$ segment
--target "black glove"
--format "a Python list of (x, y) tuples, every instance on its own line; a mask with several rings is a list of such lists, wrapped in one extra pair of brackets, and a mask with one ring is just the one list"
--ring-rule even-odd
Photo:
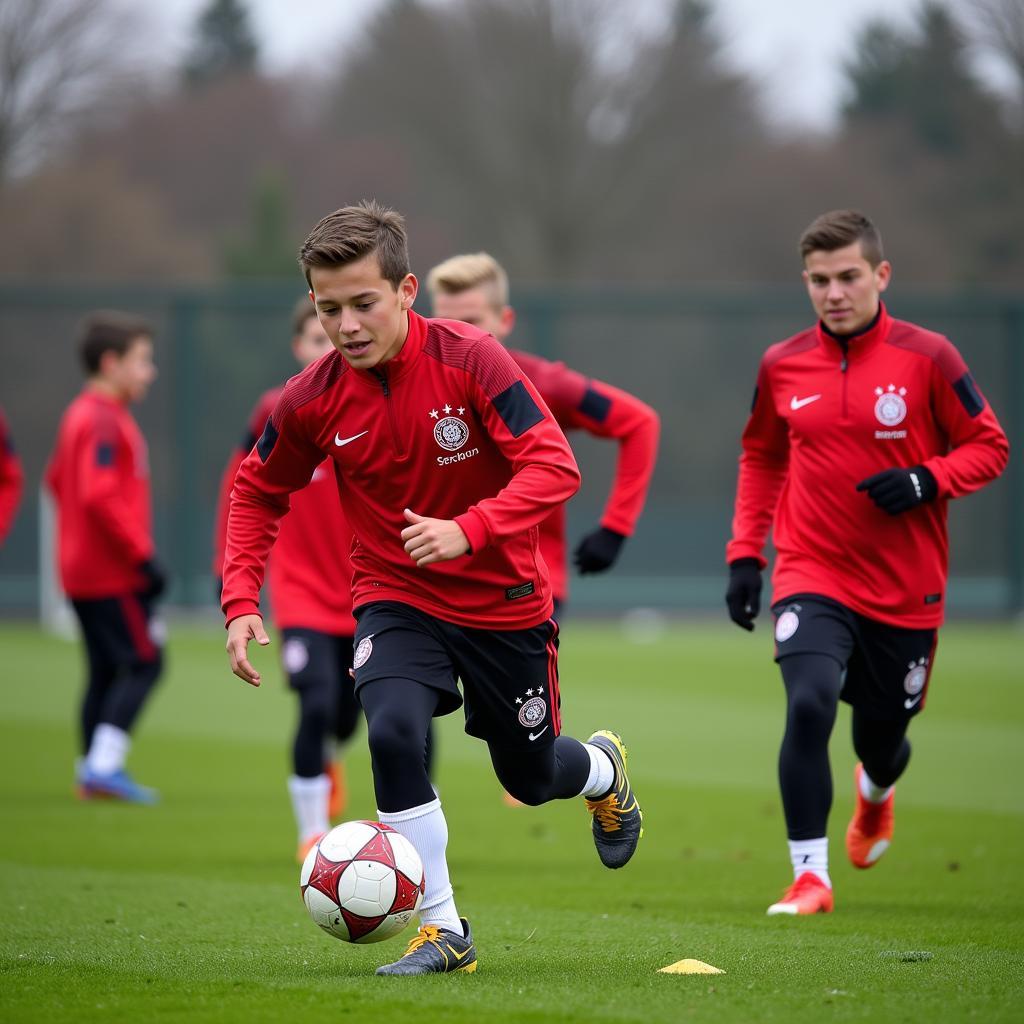
[(866, 491), (871, 500), (881, 509), (891, 515), (897, 515), (925, 502), (931, 501), (936, 497), (938, 488), (933, 474), (924, 466), (916, 466), (908, 469), (900, 468), (893, 468), (880, 472), (861, 481), (856, 487), (857, 492)]
[(754, 620), (760, 612), (760, 598), (762, 587), (762, 576), (759, 561), (754, 558), (740, 558), (730, 564), (729, 582), (726, 597), (726, 602), (731, 620), (747, 631), (754, 631)]
[(580, 574), (585, 574), (601, 572), (611, 567), (619, 555), (626, 536), (604, 527), (600, 527), (582, 538), (574, 553), (574, 562)]
[(168, 579), (166, 572), (155, 557), (146, 560), (139, 565), (139, 570), (145, 581), (141, 593), (143, 597), (153, 600), (162, 595), (167, 587)]

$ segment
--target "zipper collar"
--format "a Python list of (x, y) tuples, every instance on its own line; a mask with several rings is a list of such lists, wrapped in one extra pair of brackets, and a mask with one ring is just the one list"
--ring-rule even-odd
[(406, 374), (416, 361), (424, 348), (427, 332), (427, 320), (410, 309), (407, 313), (408, 319), (408, 328), (405, 341), (397, 354), (386, 362), (367, 370), (352, 368), (359, 380), (378, 388), (384, 378), (393, 382)]
[(845, 363), (851, 357), (859, 358), (887, 338), (890, 332), (893, 322), (884, 304), (880, 300), (878, 313), (872, 322), (860, 331), (850, 335), (841, 336), (831, 333), (820, 320), (816, 327), (819, 342), (827, 353), (835, 359)]

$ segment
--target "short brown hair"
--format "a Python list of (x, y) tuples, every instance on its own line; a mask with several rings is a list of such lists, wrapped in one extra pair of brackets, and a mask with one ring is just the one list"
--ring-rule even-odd
[(303, 295), (296, 302), (293, 307), (291, 319), (293, 337), (297, 337), (303, 333), (307, 321), (312, 317), (317, 317), (317, 310), (309, 295)]
[(113, 351), (122, 357), (137, 339), (152, 336), (153, 330), (148, 322), (131, 314), (117, 311), (97, 311), (88, 315), (82, 323), (79, 339), (79, 352), (87, 374), (91, 376), (99, 372), (102, 357), (106, 352)]
[(499, 309), (507, 305), (509, 292), (507, 274), (498, 262), (485, 251), (472, 254), (456, 255), (435, 266), (427, 275), (427, 287), (432, 296), (439, 293), (454, 294), (482, 286), (491, 292), (492, 303)]
[(311, 231), (299, 251), (298, 260), (312, 290), (311, 267), (330, 268), (343, 266), (375, 253), (380, 267), (381, 275), (396, 288), (410, 272), (407, 239), (404, 218), (398, 213), (372, 200), (364, 200), (358, 204), (341, 208), (321, 219)]
[(799, 245), (801, 258), (805, 260), (810, 253), (816, 251), (831, 252), (860, 241), (862, 255), (873, 268), (884, 260), (881, 235), (870, 219), (857, 210), (844, 209), (827, 212), (816, 218), (801, 235)]

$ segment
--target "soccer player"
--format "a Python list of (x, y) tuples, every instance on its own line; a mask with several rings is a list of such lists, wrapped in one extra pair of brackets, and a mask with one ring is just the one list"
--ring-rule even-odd
[(593, 816), (592, 833), (602, 862), (615, 869), (630, 860), (641, 834), (641, 813), (626, 774), (626, 754), (618, 735), (596, 731), (585, 744), (561, 734), (557, 647), (550, 581), (538, 555), (537, 525), (579, 487), (579, 472), (563, 434), (529, 379), (491, 336), (464, 323), (424, 319), (411, 310), (419, 283), (410, 272), (403, 219), (372, 201), (336, 210), (316, 225), (301, 247), (300, 260), (322, 323), (337, 351), (289, 381), (258, 444), (238, 470), (229, 514), (223, 597), (231, 668), (244, 681), (257, 686), (261, 677), (247, 657), (248, 642), (269, 643), (256, 603), (264, 564), (291, 493), (301, 488), (326, 456), (333, 460), (343, 506), (356, 539), (352, 551), (356, 693), (365, 713), (379, 819), (409, 838), (423, 859), (427, 886), (420, 911), (421, 929), (399, 961), (377, 968), (380, 974), (414, 975), (476, 970), (476, 950), (468, 922), (458, 914), (446, 862), (447, 823), (424, 766), (424, 742), (430, 720), (465, 705), (466, 731), (486, 741), (495, 771), (506, 790), (531, 805), (583, 795)]
[(819, 323), (768, 349), (761, 363), (751, 414), (743, 434), (732, 537), (727, 546), (729, 615), (736, 624), (751, 631), (759, 611), (764, 547), (773, 520), (776, 557), (773, 579), (776, 654), (787, 696), (787, 719), (779, 760), (779, 777), (795, 881), (768, 914), (810, 914), (834, 909), (828, 862), (827, 820), (833, 798), (828, 743), (840, 699), (852, 705), (852, 741), (859, 760), (855, 774), (856, 808), (846, 834), (847, 854), (856, 868), (871, 868), (891, 844), (895, 785), (910, 760), (907, 726), (925, 703), (945, 601), (948, 549), (946, 519), (948, 500), (973, 492), (1000, 474), (1009, 457), (1006, 437), (956, 348), (944, 336), (891, 317), (880, 299), (892, 276), (876, 227), (858, 211), (838, 210), (818, 217), (800, 237), (804, 281)]
[[(626, 538), (632, 535), (643, 508), (656, 461), (659, 430), (659, 416), (650, 406), (628, 393), (536, 355), (510, 348), (509, 354), (532, 381), (564, 432), (578, 429), (598, 437), (615, 439), (619, 446), (615, 477), (599, 526), (581, 539), (574, 552), (574, 563), (581, 574), (604, 572), (616, 562)], [(481, 253), (454, 256), (433, 268), (426, 279), (434, 316), (466, 322), (491, 334), (505, 345), (515, 326), (515, 311), (508, 303), (507, 273), (491, 255)], [(557, 615), (568, 595), (565, 504), (560, 504), (540, 525), (540, 550), (550, 573)]]
[(1, 547), (13, 523), (22, 491), (24, 478), (20, 461), (14, 449), (2, 410), (0, 410), (0, 545)]
[(83, 759), (78, 768), (78, 786), (81, 797), (111, 797), (135, 803), (153, 803), (156, 792), (137, 783), (125, 768), (131, 730), (162, 670), (162, 626), (154, 617), (154, 604), (166, 587), (166, 576), (156, 557), (152, 534), (149, 468), (146, 442), (127, 406), (144, 398), (156, 375), (150, 326), (122, 312), (95, 313), (85, 321), (79, 347), (88, 380), (83, 390), (64, 413), (45, 478), (57, 502), (59, 563), (62, 585), (79, 618), (87, 656), (88, 679), (80, 714)]
[[(299, 718), (292, 746), (293, 773), (287, 781), (298, 832), (298, 862), (330, 827), (330, 819), (342, 813), (346, 800), (342, 751), (357, 728), (360, 713), (350, 676), (355, 623), (352, 617), (350, 548), (351, 534), (340, 503), (332, 464), (327, 459), (314, 470), (309, 485), (292, 495), (290, 513), (283, 521), (268, 567), (272, 618), (282, 632), (281, 664), (299, 700)], [(284, 388), (279, 387), (264, 392), (251, 414), (246, 434), (232, 455), (223, 474), (214, 543), (214, 571), (217, 578), (222, 576), (229, 501), (237, 469), (255, 445)], [(306, 367), (334, 349), (308, 296), (304, 295), (293, 310), (291, 352), (301, 367)]]

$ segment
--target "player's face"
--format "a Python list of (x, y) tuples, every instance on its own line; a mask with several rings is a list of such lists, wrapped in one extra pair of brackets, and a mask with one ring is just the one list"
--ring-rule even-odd
[(514, 315), (510, 307), (495, 304), (492, 297), (484, 287), (476, 287), (453, 293), (437, 292), (433, 297), (432, 303), (434, 316), (441, 318), (461, 321), (470, 324), (490, 333), (498, 340), (503, 342), (510, 333), (514, 322)]
[(814, 309), (821, 321), (833, 332), (840, 335), (852, 334), (869, 324), (878, 311), (880, 293), (887, 288), (891, 275), (891, 265), (885, 260), (873, 268), (863, 255), (859, 241), (845, 247), (831, 251), (813, 251), (806, 257), (803, 278)]
[(102, 364), (103, 372), (117, 395), (123, 400), (130, 403), (141, 401), (145, 396), (157, 375), (157, 369), (153, 360), (153, 347), (151, 339), (147, 336), (139, 336), (131, 342), (122, 357), (111, 352)]
[(292, 345), (293, 354), (299, 363), (304, 367), (308, 366), (331, 350), (333, 346), (331, 340), (324, 330), (316, 314), (312, 314), (304, 320), (302, 331), (293, 338)]
[(408, 333), (408, 310), (415, 298), (418, 287), (417, 279), (410, 273), (395, 287), (382, 276), (376, 255), (372, 253), (360, 260), (339, 267), (311, 269), (312, 294), (322, 326), (333, 344), (350, 365), (359, 369), (368, 370), (388, 361), (400, 352)]

